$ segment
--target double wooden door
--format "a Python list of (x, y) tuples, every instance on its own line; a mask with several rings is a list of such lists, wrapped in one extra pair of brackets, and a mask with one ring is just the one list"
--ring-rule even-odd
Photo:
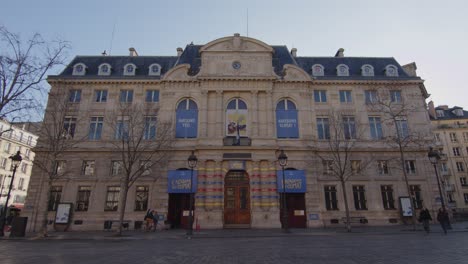
[(249, 182), (247, 174), (243, 171), (229, 171), (225, 179), (224, 206), (224, 225), (226, 228), (245, 227), (250, 227), (251, 216), (250, 207), (250, 193)]

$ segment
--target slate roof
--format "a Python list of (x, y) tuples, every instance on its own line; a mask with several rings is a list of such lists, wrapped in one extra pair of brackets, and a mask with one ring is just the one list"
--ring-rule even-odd
[[(430, 116), (431, 120), (442, 120), (461, 119), (468, 119), (468, 111), (463, 110), (463, 108), (462, 107), (454, 106), (455, 107), (445, 109), (445, 107), (435, 107), (435, 110), (443, 110), (444, 112), (444, 116), (442, 117), (437, 116), (437, 118)], [(463, 111), (463, 116), (457, 116), (453, 111), (457, 109), (462, 109)]]
[[(394, 58), (360, 57), (293, 57), (286, 46), (275, 45), (271, 46), (274, 51), (272, 59), (272, 65), (276, 74), (280, 76), (284, 75), (282, 67), (286, 64), (291, 64), (300, 67), (312, 77), (325, 80), (390, 80), (421, 79), (418, 77), (412, 77), (408, 75)], [(203, 45), (188, 44), (185, 48), (180, 57), (176, 56), (76, 56), (58, 77), (82, 79), (96, 78), (99, 79), (109, 79), (113, 78), (126, 79), (133, 79), (150, 78), (159, 79), (160, 76), (149, 76), (148, 73), (149, 66), (154, 63), (161, 65), (161, 77), (169, 70), (174, 67), (185, 63), (190, 64), (191, 68), (189, 75), (195, 75), (199, 72), (201, 64), (200, 49)], [(72, 76), (73, 66), (78, 63), (84, 63), (87, 67), (86, 75), (82, 76)], [(98, 66), (103, 63), (109, 63), (112, 67), (111, 76), (98, 76)], [(128, 63), (134, 63), (137, 67), (135, 76), (123, 76), (124, 66)], [(385, 76), (385, 67), (390, 64), (395, 65), (398, 69), (399, 77), (389, 77)], [(373, 65), (375, 76), (367, 77), (361, 75), (361, 67), (365, 64)], [(315, 64), (321, 64), (324, 68), (324, 76), (313, 77), (311, 67)], [(336, 67), (340, 64), (346, 64), (349, 68), (349, 76), (337, 76), (336, 71)]]

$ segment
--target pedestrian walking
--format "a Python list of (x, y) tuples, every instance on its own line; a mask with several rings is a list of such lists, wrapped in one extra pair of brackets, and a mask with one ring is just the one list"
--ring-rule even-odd
[(430, 231), (430, 223), (428, 222), (432, 221), (432, 218), (428, 209), (426, 208), (425, 208), (420, 212), (419, 221), (420, 222), (422, 222), (424, 229), (428, 234)]
[(147, 232), (151, 230), (152, 228), (153, 222), (154, 220), (153, 211), (152, 209), (148, 209), (144, 218), (145, 224), (145, 229)]
[(156, 210), (153, 210), (153, 231), (154, 233), (157, 229), (157, 226), (159, 218), (158, 214)]
[(449, 221), (449, 217), (448, 212), (444, 209), (446, 208), (440, 208), (437, 215), (437, 219), (441, 226), (444, 232), (444, 234), (447, 234), (447, 230), (449, 226), (450, 222)]

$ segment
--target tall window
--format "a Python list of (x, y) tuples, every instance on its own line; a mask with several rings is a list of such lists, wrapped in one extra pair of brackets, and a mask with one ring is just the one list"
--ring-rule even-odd
[(393, 195), (393, 189), (392, 185), (381, 185), (381, 191), (383, 206), (385, 210), (394, 210), (395, 208), (395, 203)]
[(277, 137), (280, 138), (299, 138), (298, 119), (298, 113), (295, 105), (292, 101), (288, 99), (283, 100), (279, 101), (276, 107)]
[(381, 122), (381, 121), (380, 117), (369, 117), (369, 121), (371, 138), (377, 140), (382, 139), (383, 137)]
[(314, 101), (319, 103), (323, 103), (327, 102), (327, 100), (326, 91), (324, 90), (315, 90), (314, 93)]
[(177, 104), (176, 115), (176, 138), (196, 138), (198, 130), (198, 109), (197, 105), (193, 100), (189, 99), (184, 99)]
[(391, 102), (396, 103), (401, 103), (402, 101), (401, 95), (401, 91), (397, 90), (391, 90), (390, 92)]
[(457, 171), (460, 172), (464, 172), (464, 167), (463, 162), (456, 162)]
[(91, 187), (89, 186), (79, 186), (78, 189), (76, 205), (76, 211), (88, 211), (89, 201), (91, 191)]
[(357, 174), (361, 172), (361, 160), (351, 160), (351, 169), (353, 174)]
[(18, 190), (23, 190), (24, 188), (24, 178), (19, 178), (18, 185)]
[(120, 96), (119, 101), (122, 103), (131, 103), (133, 100), (133, 90), (121, 90), (120, 92)]
[(351, 103), (352, 101), (351, 95), (351, 91), (347, 90), (343, 90), (339, 91), (340, 98), (340, 102), (345, 103)]
[(88, 139), (93, 140), (100, 140), (101, 138), (103, 123), (103, 117), (91, 117), (90, 126), (89, 130)]
[(76, 125), (76, 118), (70, 117), (65, 117), (64, 120), (64, 135), (62, 136), (69, 138), (67, 137), (73, 138), (75, 133)]
[(356, 139), (356, 131), (355, 118), (353, 117), (343, 117), (343, 123), (344, 135), (345, 139)]
[(421, 209), (422, 207), (423, 202), (420, 185), (410, 185), (411, 195), (413, 197), (413, 201), (415, 205), (416, 209)]
[(75, 103), (80, 102), (81, 98), (81, 90), (77, 90), (73, 89), (74, 90), (70, 90), (69, 95), (69, 102)]
[(407, 121), (405, 117), (402, 117), (397, 120), (396, 119), (397, 132), (399, 135), (401, 139), (407, 138), (409, 135), (408, 125)]
[(330, 135), (329, 120), (328, 118), (317, 118), (317, 129), (318, 139), (330, 139)]
[(145, 101), (148, 102), (158, 102), (159, 100), (159, 90), (147, 90), (146, 93)]
[(0, 161), (0, 167), (4, 169), (6, 168), (7, 160), (6, 158), (1, 158)]
[(467, 178), (465, 177), (460, 177), (460, 184), (463, 186), (467, 186), (468, 185)]
[(27, 143), (27, 144), (31, 146), (32, 144), (32, 136), (28, 136)]
[(27, 173), (28, 164), (24, 163), (22, 163), (21, 166), (21, 172), (23, 173)]
[(115, 132), (115, 139), (119, 140), (126, 139), (124, 140), (128, 139), (129, 133), (129, 121), (127, 120), (118, 120), (116, 126), (117, 126)]
[(238, 98), (235, 98), (228, 103), (226, 111), (226, 136), (243, 137), (247, 136), (247, 121), (248, 111), (246, 103), (242, 100)]
[(65, 172), (66, 166), (66, 161), (64, 160), (57, 160), (55, 163), (55, 173), (59, 174), (59, 175)]
[(463, 136), (464, 142), (468, 142), (468, 132), (463, 132)]
[(377, 102), (378, 98), (377, 95), (377, 91), (373, 90), (366, 90), (365, 93), (365, 103), (367, 104), (371, 104)]
[(156, 129), (157, 117), (155, 116), (148, 116), (146, 117), (145, 118), (144, 137), (145, 140), (152, 140), (156, 138)]
[(357, 210), (367, 210), (366, 200), (365, 193), (365, 187), (362, 185), (354, 185), (353, 188), (353, 193), (355, 208)]
[(465, 204), (468, 204), (468, 193), (464, 193), (464, 198)]
[(454, 156), (460, 156), (461, 155), (460, 152), (460, 148), (459, 147), (455, 147), (454, 146), (453, 151)]
[(337, 193), (336, 186), (326, 185), (328, 186), (324, 186), (325, 199), (326, 207), (327, 210), (338, 210), (338, 206)]
[(62, 187), (60, 186), (51, 186), (49, 193), (49, 200), (48, 207), (48, 211), (56, 211), (57, 209), (57, 207), (60, 202), (62, 191)]
[(111, 175), (116, 176), (121, 174), (122, 172), (123, 167), (121, 166), (123, 166), (122, 161), (112, 161), (111, 166)]
[(95, 175), (94, 174), (95, 161), (93, 160), (89, 160), (87, 161), (83, 161), (82, 171), (82, 175), (89, 176)]
[(118, 210), (118, 206), (120, 193), (120, 187), (118, 186), (108, 186), (107, 189), (106, 199), (104, 211), (116, 211)]
[(380, 160), (379, 162), (378, 160), (378, 173), (381, 175), (387, 175), (389, 174), (388, 161), (384, 160)]
[(323, 160), (322, 163), (323, 170), (323, 174), (328, 175), (333, 173), (333, 161), (331, 160)]
[(408, 174), (416, 174), (415, 160), (406, 160), (405, 163), (405, 169)]
[(458, 140), (457, 141), (457, 137), (456, 133), (449, 133), (450, 138), (451, 142), (457, 142)]
[(136, 186), (136, 194), (135, 207), (135, 211), (146, 211), (148, 207), (148, 201), (149, 187), (147, 186)]
[(6, 142), (4, 146), (4, 152), (9, 153), (10, 152), (11, 144), (10, 142)]
[(107, 100), (107, 95), (108, 91), (106, 90), (96, 90), (95, 93), (95, 102), (106, 102)]

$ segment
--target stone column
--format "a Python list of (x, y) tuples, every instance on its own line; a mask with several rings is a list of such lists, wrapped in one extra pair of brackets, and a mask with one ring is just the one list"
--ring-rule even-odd
[(217, 104), (216, 110), (218, 114), (217, 116), (216, 125), (216, 130), (217, 130), (215, 134), (216, 135), (221, 138), (224, 137), (224, 121), (223, 123), (225, 112), (223, 108), (223, 91), (216, 91), (216, 96)]
[(253, 91), (251, 92), (252, 100), (252, 115), (251, 113), (252, 119), (252, 123), (251, 136), (254, 137), (259, 135), (259, 131), (258, 114), (259, 116), (258, 110), (259, 112), (258, 105), (258, 91)]
[(199, 137), (205, 138), (208, 137), (208, 106), (209, 108), (208, 101), (208, 91), (203, 90), (201, 93), (202, 94), (201, 105), (199, 108), (200, 110), (199, 114), (200, 118), (200, 130), (199, 128), (200, 133)]
[(274, 108), (273, 103), (274, 105), (273, 98), (273, 92), (271, 91), (266, 91), (266, 97), (267, 119), (267, 123), (266, 136), (270, 138), (273, 137), (274, 127)]

